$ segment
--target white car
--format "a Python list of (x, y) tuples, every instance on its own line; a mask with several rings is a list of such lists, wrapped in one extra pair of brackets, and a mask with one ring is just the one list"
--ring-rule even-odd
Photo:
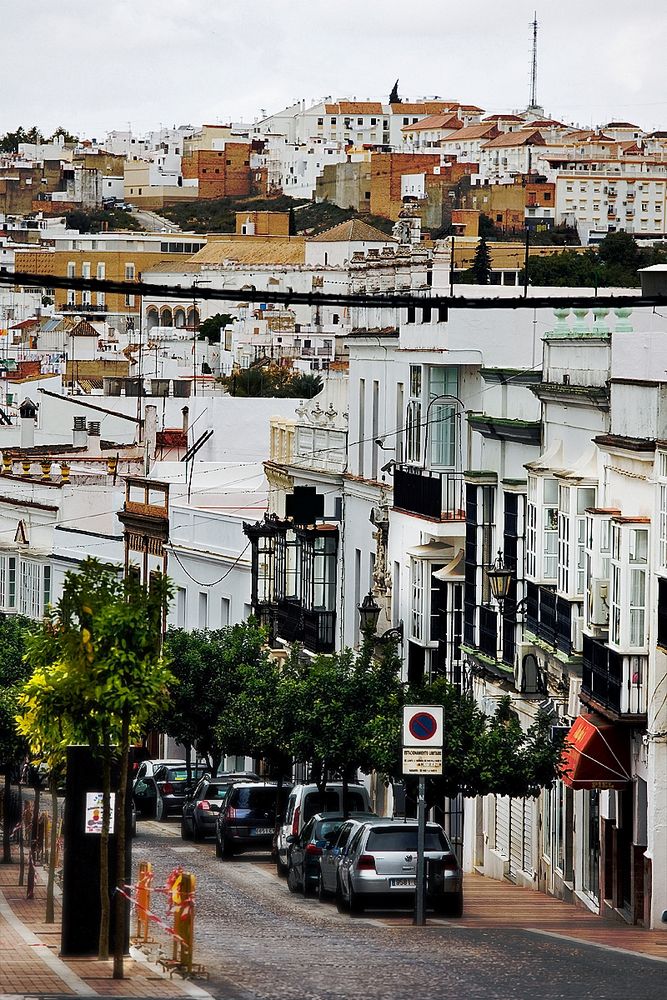
[[(288, 866), (288, 837), (298, 836), (312, 817), (319, 813), (343, 813), (343, 782), (333, 782), (326, 785), (322, 794), (316, 784), (301, 784), (293, 786), (288, 799), (284, 816), (279, 827), (276, 842), (276, 862), (277, 870), (280, 875), (286, 875)], [(370, 799), (367, 788), (359, 783), (348, 783), (347, 813), (371, 813)]]

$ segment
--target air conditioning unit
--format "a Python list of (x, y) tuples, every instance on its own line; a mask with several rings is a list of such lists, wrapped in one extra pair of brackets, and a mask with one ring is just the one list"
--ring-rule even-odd
[(609, 583), (608, 579), (592, 578), (589, 593), (589, 615), (591, 625), (602, 627), (607, 626), (609, 622)]
[(573, 616), (572, 623), (572, 640), (573, 652), (581, 653), (583, 648), (583, 633), (584, 619), (583, 615)]

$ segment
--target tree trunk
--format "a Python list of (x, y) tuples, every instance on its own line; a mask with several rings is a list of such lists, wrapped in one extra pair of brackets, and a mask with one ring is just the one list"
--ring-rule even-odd
[(344, 768), (342, 778), (342, 811), (345, 819), (349, 818), (349, 799), (348, 776), (347, 769)]
[(105, 738), (103, 753), (103, 817), (102, 830), (100, 838), (100, 919), (98, 951), (98, 959), (107, 960), (109, 956), (110, 902), (109, 891), (109, 850), (111, 762), (110, 749), (107, 738)]
[(19, 788), (19, 886), (23, 886), (24, 882), (25, 868), (24, 835), (24, 805), (22, 791), (21, 777), (20, 776), (18, 790)]
[(130, 715), (127, 706), (123, 708), (120, 747), (120, 774), (116, 802), (116, 876), (117, 882), (114, 898), (114, 936), (113, 979), (124, 979), (124, 949), (126, 933), (127, 906), (125, 898), (118, 890), (119, 886), (125, 887), (126, 849), (126, 806), (128, 774)]
[(34, 795), (32, 819), (31, 826), (27, 886), (26, 898), (32, 900), (34, 897), (35, 873), (36, 866), (37, 846), (40, 799), (40, 787), (36, 783), (33, 789)]
[(11, 813), (11, 770), (8, 764), (5, 773), (3, 800), (3, 863), (7, 864), (11, 863), (11, 828), (12, 824)]
[(45, 922), (49, 924), (55, 922), (54, 894), (57, 842), (57, 832), (59, 813), (57, 790), (57, 778), (52, 771), (50, 778), (51, 805), (52, 821), (50, 836), (49, 857)]

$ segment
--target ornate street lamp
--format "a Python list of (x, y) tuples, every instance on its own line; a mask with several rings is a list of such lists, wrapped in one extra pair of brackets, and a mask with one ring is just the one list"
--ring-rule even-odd
[[(372, 593), (370, 591), (364, 598), (362, 603), (358, 607), (360, 619), (360, 628), (363, 634), (367, 633), (374, 637), (376, 631), (381, 609), (375, 600)], [(403, 640), (403, 622), (399, 622), (398, 625), (385, 631), (382, 635), (377, 636), (376, 642)]]
[(512, 572), (504, 565), (502, 553), (500, 549), (492, 566), (487, 568), (486, 572), (492, 595), (502, 609), (504, 602), (508, 596), (512, 580)]

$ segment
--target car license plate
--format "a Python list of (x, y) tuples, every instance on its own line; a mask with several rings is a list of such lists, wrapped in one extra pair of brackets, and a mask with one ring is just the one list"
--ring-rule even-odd
[(390, 888), (414, 888), (416, 885), (416, 878), (396, 878), (390, 880)]
[(256, 828), (252, 830), (253, 835), (263, 836), (272, 835), (273, 833), (273, 828)]

